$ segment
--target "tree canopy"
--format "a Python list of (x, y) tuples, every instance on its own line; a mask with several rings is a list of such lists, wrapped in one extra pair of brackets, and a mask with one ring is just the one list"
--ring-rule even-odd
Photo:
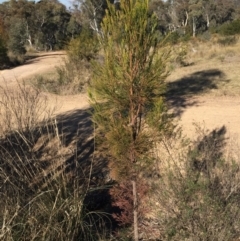
[[(70, 35), (68, 31), (68, 27), (71, 17), (71, 13), (67, 11), (65, 6), (57, 1), (49, 0), (43, 0), (36, 2), (24, 0), (11, 0), (11, 1), (0, 4), (0, 19), (3, 19), (3, 24), (6, 30), (7, 29), (6, 33), (11, 42), (8, 48), (12, 51), (12, 46), (19, 42), (20, 42), (25, 46), (29, 45), (30, 47), (34, 46), (40, 50), (45, 50), (58, 49), (63, 47), (65, 43), (68, 39)], [(12, 29), (16, 29), (13, 31)]]

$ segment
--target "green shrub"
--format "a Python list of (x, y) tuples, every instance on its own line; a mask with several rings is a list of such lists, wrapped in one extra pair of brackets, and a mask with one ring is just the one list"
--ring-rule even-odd
[(167, 37), (166, 39), (167, 43), (173, 44), (177, 44), (179, 42), (180, 38), (180, 37), (179, 33), (175, 31), (175, 32), (170, 33)]
[(61, 67), (57, 67), (57, 89), (59, 90), (55, 91), (59, 94), (76, 94), (86, 89), (86, 87), (88, 84), (90, 79), (91, 71), (90, 67), (90, 63), (84, 60), (78, 60), (78, 61), (69, 58), (69, 59), (65, 60), (64, 64)]
[(221, 35), (225, 35), (226, 36), (240, 34), (240, 19), (236, 19), (238, 20), (235, 20), (229, 23), (226, 23), (220, 26), (219, 30), (218, 30)]
[(80, 35), (76, 39), (72, 39), (69, 44), (67, 48), (67, 58), (62, 66), (57, 68), (57, 79), (55, 83), (55, 93), (64, 94), (75, 94), (85, 90), (89, 82), (91, 73), (91, 65), (90, 63), (92, 59), (96, 58), (97, 53), (99, 49), (99, 45), (97, 37), (91, 30), (83, 28)]
[(95, 58), (97, 53), (99, 49), (99, 42), (95, 33), (89, 29), (83, 28), (81, 31), (80, 35), (76, 38), (71, 40), (67, 48), (67, 54), (70, 60), (74, 62), (81, 60), (83, 60), (90, 61), (90, 60)]
[(186, 42), (190, 40), (191, 39), (191, 35), (187, 33), (188, 34), (184, 34), (180, 32), (176, 31), (169, 33), (167, 37), (165, 39), (164, 43), (174, 44), (173, 45), (183, 42)]
[(11, 66), (17, 66), (23, 64), (25, 61), (25, 56), (22, 54), (18, 54), (11, 52), (13, 51), (8, 51), (8, 58)]
[(0, 69), (7, 65), (9, 61), (7, 54), (7, 49), (5, 45), (3, 40), (0, 38)]

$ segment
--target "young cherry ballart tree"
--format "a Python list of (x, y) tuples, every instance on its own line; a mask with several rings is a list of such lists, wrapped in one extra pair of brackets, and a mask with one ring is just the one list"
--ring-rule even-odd
[(168, 61), (169, 51), (159, 48), (157, 33), (157, 19), (154, 15), (150, 15), (148, 9), (149, 0), (121, 0), (118, 6), (108, 3), (108, 9), (102, 23), (102, 36), (100, 40), (101, 45), (104, 55), (104, 60), (93, 63), (93, 76), (89, 90), (89, 94), (93, 111), (93, 120), (96, 126), (96, 135), (97, 145), (104, 145), (104, 152), (111, 163), (111, 167), (115, 169), (118, 175), (118, 182), (129, 180), (129, 185), (132, 185), (133, 194), (134, 240), (138, 240), (138, 217), (137, 206), (138, 208), (137, 184), (140, 177), (139, 173), (149, 170), (153, 161), (151, 153), (153, 149), (153, 145), (157, 137), (161, 137), (162, 133), (167, 130), (169, 121), (163, 95), (165, 91), (165, 80), (167, 76), (166, 66)]

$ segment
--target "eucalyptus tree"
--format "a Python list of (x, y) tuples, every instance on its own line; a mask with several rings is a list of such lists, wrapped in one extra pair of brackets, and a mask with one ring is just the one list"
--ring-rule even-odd
[(167, 5), (164, 1), (160, 0), (151, 0), (149, 3), (149, 9), (150, 13), (155, 13), (158, 19), (158, 27), (162, 34), (164, 36), (169, 28), (169, 24), (170, 25), (172, 21), (170, 14), (169, 14)]
[(69, 12), (67, 11), (65, 6), (57, 1), (42, 0), (36, 4), (34, 18), (35, 16), (35, 41), (37, 45), (41, 48), (52, 50), (55, 47), (61, 48), (64, 44), (64, 40), (68, 38), (68, 32), (67, 30), (69, 21), (71, 16)]
[(40, 47), (40, 49), (46, 49), (61, 48), (68, 39), (69, 38), (68, 25), (71, 16), (70, 12), (67, 11), (65, 6), (56, 0), (43, 0), (36, 2), (24, 0), (11, 0), (0, 5), (0, 15), (4, 20), (4, 24), (7, 28), (9, 33), (11, 29), (16, 29), (15, 22), (19, 29), (21, 22), (22, 28), (25, 28), (25, 34), (23, 35), (23, 29), (15, 33), (11, 32), (11, 36), (15, 38), (17, 37), (16, 33), (20, 33), (25, 37), (24, 44), (33, 47)]
[(237, 10), (235, 9), (236, 3), (234, 3), (234, 0), (218, 0), (216, 1), (215, 2), (215, 9), (214, 16), (218, 25), (220, 25), (226, 22), (234, 20), (234, 12)]
[[(74, 5), (75, 14), (78, 14), (79, 17), (82, 25), (86, 27), (87, 26), (89, 27), (99, 35), (101, 35), (101, 24), (103, 17), (104, 19), (106, 9), (108, 8), (107, 0), (75, 0), (73, 5)], [(114, 3), (114, 0), (110, 0), (111, 3)]]
[[(17, 18), (21, 23), (22, 27), (22, 28), (26, 28), (25, 29), (26, 34), (24, 34), (25, 39), (25, 43), (27, 41), (31, 47), (32, 45), (33, 25), (33, 19), (35, 3), (31, 1), (23, 0), (11, 0), (11, 1), (4, 3), (7, 5), (7, 9), (6, 9), (4, 21), (9, 30), (13, 28), (14, 28), (14, 24)], [(23, 29), (22, 30), (23, 33)]]
[(13, 24), (11, 24), (11, 26), (9, 30), (9, 35), (8, 48), (13, 54), (18, 55), (24, 55), (26, 52), (25, 44), (26, 36), (26, 23), (24, 20), (20, 19), (12, 19)]

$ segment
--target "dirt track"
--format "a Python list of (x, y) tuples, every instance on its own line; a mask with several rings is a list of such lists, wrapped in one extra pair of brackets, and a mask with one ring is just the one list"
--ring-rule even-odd
[[(201, 126), (210, 131), (225, 126), (227, 131), (226, 136), (230, 136), (239, 141), (240, 139), (240, 97), (225, 97), (227, 96), (210, 97), (205, 94), (194, 98), (190, 98), (187, 100), (190, 104), (178, 107), (178, 114), (176, 115), (183, 127), (183, 133), (190, 137), (194, 137), (195, 133), (195, 128), (193, 123), (197, 123)], [(28, 78), (35, 75), (53, 71), (55, 66), (60, 65), (64, 56), (64, 52), (57, 52), (53, 53), (49, 53), (43, 54), (39, 57), (29, 60), (26, 65), (24, 65), (8, 70), (1, 71), (0, 76), (0, 83), (6, 82), (9, 83), (13, 83), (17, 80)], [(65, 96), (57, 97), (59, 106), (58, 113), (63, 113), (69, 111), (88, 107), (88, 100), (87, 95), (77, 95), (73, 96)], [(57, 96), (51, 96), (52, 100)], [(175, 104), (178, 104), (178, 100), (176, 100)]]
[(39, 56), (37, 57), (30, 58), (25, 64), (11, 69), (8, 69), (0, 71), (0, 83), (5, 82), (9, 84), (9, 83), (13, 83), (17, 80), (19, 80), (32, 77), (32, 76), (37, 75), (43, 73), (50, 72), (54, 71), (54, 68), (59, 65), (63, 62), (64, 54), (65, 53), (60, 51), (58, 52), (50, 52), (39, 54)]
[(184, 108), (182, 113), (180, 117), (180, 122), (183, 126), (183, 130), (185, 134), (186, 134), (190, 137), (194, 137), (195, 133), (195, 126), (193, 123), (199, 124), (199, 125), (206, 130), (212, 131), (217, 128), (226, 127), (226, 137), (229, 137), (240, 140), (240, 98), (236, 97), (212, 97), (202, 96), (195, 99), (195, 104), (191, 106)]

